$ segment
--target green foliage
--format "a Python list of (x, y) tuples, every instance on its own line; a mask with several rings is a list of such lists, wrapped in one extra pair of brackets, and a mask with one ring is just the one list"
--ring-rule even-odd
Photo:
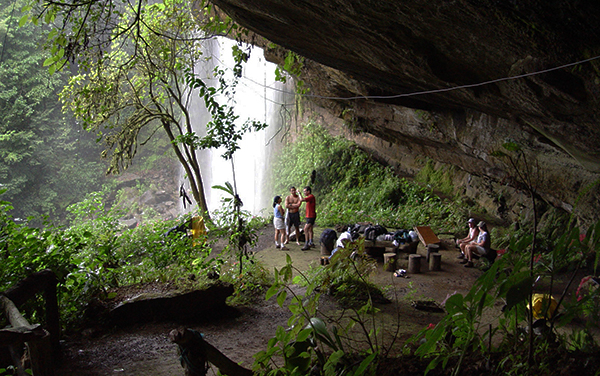
[[(529, 255), (525, 250), (529, 248), (533, 240), (532, 236), (512, 239), (506, 253), (489, 268), (476, 282), (466, 296), (459, 294), (452, 295), (444, 302), (447, 314), (433, 329), (426, 329), (414, 337), (413, 342), (425, 338), (414, 354), (431, 360), (426, 372), (439, 367), (452, 367), (452, 374), (459, 375), (466, 355), (474, 353), (482, 355), (489, 359), (495, 359), (497, 367), (493, 374), (543, 374), (552, 368), (553, 351), (571, 351), (575, 349), (584, 349), (589, 352), (598, 351), (598, 345), (589, 334), (590, 326), (583, 329), (573, 329), (574, 318), (586, 313), (585, 306), (597, 312), (599, 300), (595, 288), (591, 294), (582, 294), (580, 301), (568, 301), (564, 295), (558, 301), (561, 314), (552, 316), (543, 326), (534, 342), (534, 364), (528, 362), (528, 342), (521, 324), (529, 320), (528, 306), (531, 293), (535, 291), (535, 276), (553, 278), (564, 259), (569, 258), (571, 263), (581, 264), (583, 260), (571, 258), (585, 249), (596, 254), (600, 251), (599, 223), (588, 231), (586, 238), (581, 241), (578, 229), (565, 232), (554, 244), (551, 252), (539, 256), (532, 274), (529, 269)], [(554, 332), (558, 327), (571, 326), (570, 334), (565, 335)], [(495, 310), (498, 301), (505, 301), (501, 312)], [(489, 339), (494, 336), (500, 337), (500, 344)], [(552, 289), (544, 294), (553, 295)]]
[[(255, 245), (258, 237), (258, 230), (266, 225), (265, 219), (261, 217), (254, 217), (247, 211), (241, 210), (242, 203), (234, 188), (230, 183), (226, 181), (225, 186), (214, 186), (213, 188), (221, 190), (227, 194), (222, 199), (221, 209), (215, 211), (211, 228), (214, 236), (228, 238), (229, 242), (221, 254), (225, 257), (229, 256), (222, 270), (225, 280), (229, 280), (235, 286), (235, 292), (232, 300), (237, 304), (244, 304), (254, 299), (262, 290), (265, 285), (270, 282), (268, 274), (260, 265), (256, 263), (252, 253), (248, 250)], [(233, 271), (233, 266), (238, 269), (237, 273)], [(232, 257), (236, 261), (231, 261)]]
[[(138, 147), (145, 144), (159, 133), (166, 135), (177, 158), (184, 168), (192, 193), (202, 215), (209, 218), (196, 149), (224, 147), (224, 158), (231, 159), (243, 134), (249, 131), (263, 129), (266, 124), (249, 120), (239, 127), (232, 100), (242, 65), (248, 59), (248, 52), (237, 46), (232, 51), (235, 60), (234, 77), (226, 79), (223, 70), (216, 68), (214, 74), (218, 84), (214, 88), (204, 83), (212, 77), (202, 77), (197, 70), (199, 63), (206, 59), (202, 54), (202, 44), (213, 35), (230, 32), (234, 35), (242, 35), (245, 31), (232, 23), (228, 17), (223, 18), (205, 0), (194, 4), (187, 0), (166, 0), (156, 3), (141, 1), (134, 6), (112, 2), (93, 1), (86, 4), (42, 3), (32, 0), (26, 11), (31, 12), (22, 19), (53, 24), (47, 43), (51, 56), (43, 63), (53, 71), (59, 71), (71, 61), (76, 63), (77, 71), (60, 95), (66, 109), (72, 111), (86, 130), (95, 132), (106, 145), (102, 155), (110, 159), (108, 173), (118, 173), (129, 166), (136, 155)], [(191, 100), (198, 92), (212, 118), (207, 124), (206, 136), (200, 138), (192, 126)], [(63, 27), (54, 27), (53, 21), (57, 18), (61, 19)]]
[(453, 197), (457, 196), (454, 191), (454, 184), (452, 180), (454, 173), (454, 167), (449, 167), (436, 170), (433, 162), (431, 159), (427, 159), (425, 165), (420, 170), (415, 177), (415, 181), (419, 182), (427, 186), (429, 186), (439, 191), (443, 194), (449, 197)]
[(264, 220), (257, 217), (253, 217), (250, 212), (241, 210), (242, 203), (239, 197), (235, 192), (233, 186), (227, 181), (224, 186), (213, 186), (213, 188), (223, 191), (227, 194), (222, 200), (221, 208), (215, 211), (213, 220), (214, 224), (213, 232), (218, 236), (229, 236), (229, 243), (225, 250), (235, 254), (240, 252), (246, 256), (249, 252), (245, 252), (245, 248), (254, 246), (258, 237), (257, 230), (264, 225)]
[[(205, 105), (213, 119), (206, 124), (206, 136), (201, 138), (192, 133), (181, 135), (175, 139), (178, 143), (189, 145), (196, 149), (225, 148), (222, 157), (227, 160), (231, 160), (234, 154), (239, 148), (238, 144), (245, 133), (252, 131), (259, 131), (266, 128), (268, 124), (248, 120), (240, 126), (236, 124), (238, 117), (230, 103), (235, 93), (236, 82), (230, 83), (225, 80), (225, 71), (215, 68), (215, 76), (220, 83), (217, 88), (207, 86), (201, 78), (189, 72), (186, 78), (188, 86), (194, 89), (198, 89), (200, 97), (204, 99)], [(237, 77), (241, 77), (241, 66), (248, 58), (247, 53), (242, 53), (237, 45), (234, 49), (234, 56), (236, 63), (233, 69)], [(218, 99), (222, 96), (228, 98), (227, 103), (221, 104)]]
[[(190, 237), (180, 234), (165, 236), (168, 230), (184, 222), (189, 222), (190, 218), (183, 218), (178, 221), (150, 221), (134, 229), (126, 229), (118, 223), (119, 212), (105, 207), (102, 193), (93, 193), (85, 200), (68, 208), (72, 214), (72, 225), (65, 228), (56, 228), (48, 224), (42, 229), (30, 227), (25, 224), (17, 224), (8, 213), (11, 207), (7, 202), (1, 202), (0, 213), (3, 223), (0, 234), (3, 241), (0, 253), (2, 264), (0, 270), (1, 290), (5, 290), (32, 273), (47, 268), (56, 273), (59, 280), (58, 295), (60, 305), (61, 321), (65, 327), (72, 328), (80, 324), (85, 317), (85, 309), (92, 298), (106, 299), (109, 289), (131, 284), (153, 282), (172, 282), (182, 290), (193, 287), (187, 279), (182, 280), (181, 276), (194, 276), (195, 285), (204, 283), (205, 270), (216, 260), (208, 257), (211, 250), (205, 239), (193, 242)], [(36, 317), (43, 302), (32, 299), (25, 308), (25, 315), (33, 322), (43, 322), (44, 317)]]
[(252, 303), (262, 297), (268, 286), (272, 284), (272, 275), (259, 263), (253, 260), (252, 261), (243, 263), (242, 273), (239, 270), (239, 263), (236, 261), (229, 260), (224, 262), (220, 267), (220, 280), (231, 283), (234, 287), (234, 294), (229, 298), (228, 303), (232, 305), (244, 305)]
[[(274, 194), (284, 194), (291, 185), (298, 187), (310, 184), (317, 200), (317, 223), (322, 226), (332, 226), (337, 224), (363, 222), (379, 223), (391, 228), (407, 228), (426, 223), (434, 228), (449, 231), (459, 231), (463, 228), (468, 206), (462, 204), (460, 200), (449, 201), (441, 199), (430, 189), (396, 176), (392, 168), (383, 166), (372, 160), (368, 154), (360, 149), (353, 143), (341, 137), (332, 137), (321, 127), (313, 123), (305, 125), (297, 141), (283, 149), (272, 171)], [(314, 182), (310, 177), (315, 176)]]
[(284, 62), (283, 66), (277, 66), (275, 72), (275, 80), (285, 83), (287, 82), (287, 74), (292, 76), (296, 79), (294, 81), (296, 85), (297, 91), (300, 94), (304, 94), (308, 93), (309, 89), (305, 87), (305, 83), (300, 78), (301, 71), (304, 66), (304, 58), (298, 55), (291, 51), (288, 51)]
[[(383, 298), (383, 294), (379, 287), (369, 281), (369, 277), (377, 268), (377, 261), (367, 256), (364, 251), (364, 240), (361, 239), (356, 242), (350, 243), (348, 247), (344, 249), (340, 249), (331, 257), (331, 266), (327, 268), (317, 267), (308, 271), (306, 274), (310, 283), (319, 286), (322, 291), (326, 291), (335, 298), (344, 308), (360, 308), (366, 304), (371, 300), (376, 299), (380, 302)], [(300, 278), (296, 281), (301, 284), (307, 282)], [(355, 261), (360, 258), (360, 262)]]
[[(340, 249), (332, 256), (330, 264), (323, 268), (305, 274), (293, 267), (291, 259), (288, 254), (286, 266), (279, 270), (275, 269), (275, 282), (266, 293), (266, 300), (275, 297), (280, 306), (286, 306), (293, 313), (288, 322), (288, 328), (278, 327), (275, 336), (269, 342), (266, 350), (255, 354), (254, 370), (270, 374), (305, 375), (312, 366), (313, 372), (326, 375), (352, 375), (375, 374), (379, 355), (387, 351), (382, 342), (378, 341), (379, 332), (376, 327), (374, 316), (378, 311), (373, 305), (374, 297), (381, 292), (369, 282), (369, 275), (374, 266), (364, 255), (364, 247), (359, 241), (345, 249)], [(324, 291), (328, 291), (340, 298), (345, 299), (351, 314), (342, 315), (329, 329), (319, 315), (319, 301)], [(292, 283), (306, 286), (306, 293), (300, 294), (291, 287)], [(284, 364), (276, 364), (277, 357), (284, 358)], [(349, 299), (351, 295), (363, 295), (362, 298)], [(364, 343), (366, 347), (356, 347), (355, 343)], [(299, 276), (292, 279), (294, 269)]]
[(20, 8), (26, 1), (0, 1), (0, 33), (2, 37), (0, 69), (0, 186), (7, 188), (3, 198), (14, 204), (13, 215), (18, 218), (37, 217), (48, 215), (63, 219), (66, 206), (81, 199), (88, 192), (99, 188), (102, 182), (102, 164), (96, 161), (100, 151), (94, 141), (94, 136), (83, 133), (72, 117), (64, 116), (57, 100), (60, 89), (68, 80), (65, 73), (51, 75), (41, 65), (47, 55), (40, 48), (43, 38), (32, 24), (18, 26)]

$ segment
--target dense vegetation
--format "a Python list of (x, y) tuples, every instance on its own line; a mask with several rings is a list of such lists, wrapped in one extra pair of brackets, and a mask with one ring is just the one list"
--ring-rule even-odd
[(99, 159), (100, 149), (95, 142), (96, 136), (83, 130), (73, 117), (63, 114), (58, 95), (68, 78), (68, 71), (51, 75), (42, 64), (47, 57), (41, 45), (45, 38), (32, 24), (19, 27), (20, 11), (25, 2), (17, 0), (13, 1), (1, 0), (0, 5), (0, 37), (2, 42), (0, 52), (0, 187), (5, 190), (1, 198), (12, 202), (14, 216), (23, 220), (30, 216), (40, 219), (43, 214), (60, 218), (64, 217), (66, 207), (84, 198), (86, 194), (101, 187), (105, 168)]
[[(240, 210), (237, 193), (230, 184), (220, 188), (227, 192), (221, 211), (213, 213), (212, 234), (201, 242), (168, 230), (189, 220), (187, 216), (176, 221), (149, 220), (135, 229), (127, 229), (117, 221), (122, 215), (117, 206), (109, 206), (103, 191), (90, 194), (84, 199), (69, 206), (77, 195), (88, 190), (97, 180), (87, 175), (97, 167), (92, 163), (81, 163), (72, 156), (85, 138), (78, 136), (72, 122), (47, 105), (65, 82), (60, 74), (49, 76), (35, 68), (43, 58), (37, 52), (38, 39), (25, 28), (10, 60), (3, 52), (2, 75), (2, 155), (5, 163), (0, 171), (5, 197), (15, 202), (0, 201), (0, 291), (13, 285), (31, 273), (48, 267), (58, 275), (61, 319), (65, 330), (74, 330), (86, 324), (86, 307), (93, 300), (111, 298), (112, 289), (142, 282), (170, 282), (182, 290), (206, 284), (207, 271), (219, 271), (222, 280), (234, 283), (238, 300), (254, 297), (268, 285), (267, 297), (275, 296), (282, 306), (289, 292), (295, 296), (288, 307), (292, 313), (288, 329), (278, 328), (267, 349), (256, 356), (255, 370), (266, 373), (305, 375), (311, 366), (316, 374), (384, 374), (388, 349), (377, 342), (377, 312), (373, 297), (378, 293), (368, 281), (371, 265), (363, 261), (361, 245), (339, 253), (313, 276), (302, 274), (293, 281), (291, 260), (271, 276), (244, 250), (256, 240), (256, 230), (271, 218), (254, 218)], [(537, 225), (502, 238), (507, 253), (484, 274), (466, 296), (457, 294), (445, 301), (448, 314), (436, 327), (426, 329), (404, 347), (406, 355), (425, 365), (423, 371), (460, 374), (463, 370), (496, 374), (549, 374), (556, 355), (577, 353), (583, 364), (592, 364), (599, 348), (593, 330), (598, 328), (599, 290), (591, 278), (583, 286), (576, 302), (560, 298), (560, 316), (543, 309), (540, 335), (533, 332), (534, 315), (525, 307), (530, 303), (535, 275), (551, 282), (558, 272), (586, 270), (596, 275), (600, 242), (600, 224), (584, 232), (567, 224), (544, 243), (536, 243)], [(171, 129), (180, 133), (167, 135), (187, 163), (196, 148), (227, 146), (229, 158), (236, 149), (239, 133), (230, 131), (236, 115), (216, 101), (218, 92), (227, 96), (225, 83), (220, 90), (206, 86), (190, 67), (183, 66), (188, 57), (198, 58), (193, 44), (199, 41), (134, 28), (127, 22), (140, 20), (119, 8), (104, 14), (100, 1), (91, 3), (93, 15), (109, 20), (123, 15), (122, 23), (96, 37), (101, 41), (117, 29), (130, 39), (121, 43), (133, 48), (125, 51), (111, 50), (106, 60), (94, 61), (107, 75), (86, 81), (80, 75), (62, 95), (91, 129), (107, 131), (103, 136), (110, 139), (107, 153), (112, 155), (115, 170), (129, 163), (138, 145), (137, 137), (151, 137), (153, 130), (142, 130), (147, 124), (157, 129), (153, 117), (168, 134)], [(290, 185), (311, 185), (317, 198), (318, 226), (374, 221), (390, 228), (404, 228), (426, 223), (438, 232), (458, 233), (464, 229), (465, 218), (485, 215), (453, 196), (442, 176), (428, 165), (419, 178), (424, 185), (398, 178), (391, 169), (372, 161), (368, 155), (341, 137), (331, 137), (321, 126), (306, 124), (297, 142), (284, 148), (274, 169), (273, 194), (286, 195)], [(346, 327), (327, 327), (318, 315), (318, 302), (324, 286), (333, 286), (337, 291), (349, 290), (339, 297), (364, 293), (361, 299), (344, 302), (355, 315)], [(214, 109), (211, 138), (201, 139), (188, 127), (184, 99), (189, 98), (192, 86), (199, 89), (207, 106)], [(174, 15), (169, 21), (184, 29), (191, 21), (186, 4), (174, 1), (144, 6), (144, 16), (156, 28), (166, 26), (164, 10)], [(66, 57), (68, 27), (56, 33), (51, 58), (44, 61), (58, 72)], [(71, 214), (69, 225), (61, 227), (41, 220), (54, 206), (68, 209)], [(34, 227), (11, 216), (13, 204), (36, 215), (39, 224)], [(506, 308), (497, 314), (497, 324), (484, 328), (481, 319), (483, 311), (495, 308), (499, 300)], [(31, 301), (23, 309), (31, 322), (43, 322), (41, 301)], [(366, 347), (352, 348), (348, 333), (355, 325), (361, 327)], [(52, 186), (71, 186), (75, 193), (63, 197), (61, 202), (50, 204), (50, 199), (61, 195)], [(230, 240), (222, 253), (209, 257), (219, 236)], [(575, 322), (575, 317), (589, 320), (565, 334), (555, 329)], [(53, 183), (39, 171), (50, 168), (64, 178)], [(133, 86), (106, 95), (103, 78), (111, 82), (107, 87), (117, 90), (126, 81)], [(1, 13), (5, 26), (14, 21), (6, 3)], [(146, 46), (132, 60), (121, 53), (138, 50), (133, 45)], [(289, 286), (302, 282), (307, 288), (301, 296)], [(55, 139), (59, 141), (53, 148), (41, 148), (42, 140)], [(271, 360), (282, 355), (286, 364), (278, 369)], [(89, 30), (85, 22), (74, 22), (82, 28), (82, 39)], [(140, 96), (129, 102), (131, 92), (140, 89)], [(443, 199), (435, 194), (434, 188), (451, 196)], [(386, 371), (409, 372), (389, 365)], [(236, 50), (240, 64), (244, 59), (244, 51)], [(26, 196), (29, 187), (35, 187), (35, 195)], [(154, 109), (148, 112), (135, 112), (132, 108)], [(259, 124), (248, 124), (248, 129), (263, 127)], [(90, 118), (90, 108), (100, 105)], [(134, 115), (123, 122), (120, 115)], [(192, 44), (177, 48), (183, 40)], [(48, 22), (57, 14), (53, 7)]]
[(439, 195), (435, 194), (432, 185), (422, 185), (396, 176), (392, 168), (373, 162), (368, 154), (360, 149), (353, 143), (340, 136), (332, 138), (323, 127), (311, 123), (304, 126), (297, 141), (281, 151), (273, 171), (273, 180), (274, 194), (286, 196), (290, 185), (302, 186), (311, 185), (317, 200), (317, 224), (323, 226), (364, 222), (378, 223), (391, 228), (412, 228), (416, 225), (428, 225), (440, 232), (458, 233), (464, 230), (464, 219), (475, 214), (475, 207), (463, 204), (460, 197), (449, 199), (441, 199)]
[[(58, 290), (62, 325), (68, 331), (86, 324), (85, 309), (92, 299), (109, 299), (111, 289), (134, 284), (170, 282), (176, 288), (185, 291), (195, 287), (200, 287), (207, 283), (207, 271), (222, 270), (221, 279), (242, 286), (246, 282), (244, 289), (236, 292), (236, 296), (255, 287), (256, 282), (246, 281), (242, 278), (247, 268), (252, 271), (251, 275), (259, 280), (266, 277), (259, 266), (251, 263), (244, 263), (242, 272), (237, 266), (231, 269), (231, 264), (236, 262), (236, 250), (227, 245), (218, 257), (208, 257), (218, 236), (227, 238), (236, 234), (232, 215), (216, 213), (216, 219), (221, 227), (212, 229), (212, 237), (203, 241), (194, 240), (181, 232), (170, 230), (191, 220), (189, 215), (172, 221), (165, 221), (160, 218), (145, 221), (143, 225), (130, 230), (119, 223), (118, 218), (124, 215), (113, 205), (110, 209), (105, 205), (106, 195), (99, 191), (89, 195), (85, 200), (69, 207), (71, 225), (66, 227), (56, 227), (48, 223), (38, 228), (15, 222), (9, 213), (11, 206), (8, 202), (0, 202), (1, 223), (0, 236), (2, 240), (0, 276), (0, 290), (4, 291), (32, 273), (44, 269), (50, 269), (57, 274), (59, 281)], [(44, 322), (42, 304), (35, 299), (24, 308), (26, 316), (33, 322)], [(256, 239), (255, 232), (265, 224), (260, 218), (252, 218), (246, 213), (248, 220), (246, 227), (251, 243)], [(195, 276), (191, 280), (180, 276)]]
[[(329, 266), (292, 279), (292, 261), (272, 276), (256, 262), (245, 262), (251, 255), (241, 253), (237, 245), (243, 237), (252, 244), (256, 237), (256, 230), (271, 219), (252, 218), (248, 213), (237, 211), (235, 193), (230, 186), (221, 187), (227, 194), (221, 210), (213, 214), (216, 226), (205, 243), (195, 243), (186, 236), (164, 236), (168, 230), (186, 220), (170, 221), (155, 220), (133, 229), (126, 229), (119, 225), (118, 205), (107, 207), (102, 192), (96, 193), (70, 208), (71, 226), (33, 228), (14, 221), (9, 214), (10, 203), (2, 202), (2, 247), (1, 289), (5, 289), (32, 272), (45, 268), (53, 269), (60, 278), (59, 292), (62, 322), (66, 330), (73, 330), (86, 324), (86, 308), (91, 300), (110, 298), (114, 288), (145, 282), (169, 282), (183, 290), (204, 285), (208, 271), (219, 271), (222, 279), (235, 284), (238, 303), (257, 297), (271, 284), (266, 297), (276, 296), (282, 306), (288, 293), (297, 294), (290, 284), (303, 283), (307, 288), (305, 295), (295, 295), (289, 307), (293, 315), (290, 321), (291, 330), (279, 329), (265, 351), (257, 354), (255, 368), (259, 372), (273, 370), (272, 358), (282, 355), (287, 361), (279, 371), (288, 374), (305, 374), (310, 363), (324, 374), (346, 372), (350, 374), (385, 374), (384, 368), (405, 372), (397, 366), (410, 360), (433, 373), (468, 372), (477, 373), (482, 360), (491, 359), (491, 374), (502, 374), (514, 369), (517, 374), (531, 366), (529, 356), (537, 362), (530, 375), (550, 369), (549, 360), (568, 351), (576, 351), (582, 361), (591, 361), (587, 354), (596, 354), (597, 346), (593, 331), (597, 325), (598, 289), (592, 284), (582, 284), (580, 300), (561, 300), (561, 315), (547, 320), (545, 335), (537, 337), (531, 356), (528, 349), (528, 335), (523, 326), (531, 322), (526, 307), (534, 275), (550, 282), (558, 272), (586, 269), (594, 275), (599, 251), (600, 224), (582, 236), (577, 228), (567, 231), (547, 249), (535, 249), (536, 263), (532, 271), (528, 266), (533, 236), (511, 237), (506, 253), (478, 282), (467, 296), (455, 295), (446, 301), (445, 309), (450, 313), (434, 328), (426, 329), (404, 348), (407, 357), (391, 364), (385, 355), (391, 349), (376, 339), (378, 331), (374, 298), (382, 293), (368, 281), (372, 266), (362, 260), (360, 244), (336, 255)], [(427, 211), (428, 219), (441, 226), (453, 226), (447, 219), (451, 206), (432, 194), (431, 189), (400, 179), (396, 183), (390, 171), (368, 158), (346, 141), (329, 137), (321, 128), (310, 124), (293, 148), (311, 145), (310, 154), (319, 156), (319, 163), (309, 160), (301, 152), (296, 153), (298, 164), (318, 171), (314, 181), (315, 192), (322, 198), (318, 206), (321, 223), (349, 223), (356, 219), (341, 212), (337, 204), (329, 205), (326, 201), (354, 197), (344, 203), (353, 210), (371, 212), (362, 205), (374, 205), (378, 217), (364, 216), (364, 220), (376, 221), (391, 226), (411, 226), (406, 222), (400, 222), (393, 211)], [(330, 287), (341, 294), (337, 295), (353, 314), (353, 319), (343, 326), (329, 327), (319, 318), (318, 299)], [(483, 311), (497, 309), (497, 300), (505, 301), (506, 309), (498, 314), (498, 325), (491, 328), (481, 326)], [(39, 302), (33, 301), (23, 308), (32, 322), (43, 322)], [(229, 244), (221, 255), (209, 257), (217, 237), (229, 238)], [(557, 334), (556, 328), (572, 324), (582, 316), (589, 320), (565, 334)], [(342, 155), (344, 149), (352, 150), (342, 168), (325, 157)], [(292, 180), (310, 183), (308, 175), (287, 178), (277, 189), (283, 193)], [(376, 201), (371, 201), (372, 191), (381, 194), (380, 184), (397, 188)], [(368, 347), (354, 347), (346, 341), (356, 342), (356, 326)], [(329, 178), (327, 166), (336, 166), (338, 182)], [(490, 333), (500, 340), (489, 346)], [(454, 225), (463, 227), (464, 216)], [(343, 190), (344, 194), (337, 194), (333, 186)], [(315, 154), (315, 150), (323, 150), (325, 154)], [(355, 250), (359, 257), (349, 257)], [(358, 298), (344, 301), (349, 295)], [(292, 345), (305, 342), (306, 347)]]

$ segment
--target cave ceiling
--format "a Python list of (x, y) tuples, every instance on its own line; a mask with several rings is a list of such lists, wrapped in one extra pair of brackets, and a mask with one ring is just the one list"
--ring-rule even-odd
[[(316, 101), (340, 118), (351, 109), (357, 122), (365, 132), (393, 144), (399, 144), (408, 140), (420, 146), (412, 148), (412, 153), (421, 153), (441, 162), (453, 164), (466, 171), (487, 175), (498, 181), (506, 176), (505, 168), (492, 161), (490, 147), (509, 139), (518, 141), (532, 155), (545, 155), (539, 160), (542, 165), (556, 164), (546, 172), (545, 193), (567, 206), (574, 205), (577, 198), (575, 188), (588, 185), (599, 178), (600, 166), (600, 20), (600, 1), (430, 0), (377, 1), (373, 0), (211, 0), (237, 22), (265, 39), (308, 59), (301, 75), (314, 95), (341, 98)], [(439, 134), (426, 135), (403, 120), (403, 109), (427, 112)], [(562, 169), (562, 184), (554, 182)], [(271, 53), (271, 59), (278, 61), (277, 53)]]

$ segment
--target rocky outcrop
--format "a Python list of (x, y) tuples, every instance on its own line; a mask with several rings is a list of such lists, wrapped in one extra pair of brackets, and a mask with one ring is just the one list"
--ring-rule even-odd
[[(404, 1), (346, 0), (212, 0), (238, 22), (266, 39), (307, 58), (300, 66), (300, 77), (310, 89), (308, 99), (315, 105), (314, 110), (336, 128), (395, 167), (399, 173), (413, 174), (422, 166), (424, 157), (437, 161), (438, 168), (451, 165), (458, 169), (453, 179), (459, 190), (496, 211), (497, 216), (512, 220), (521, 214), (523, 205), (528, 205), (515, 172), (506, 159), (496, 156), (503, 143), (510, 141), (519, 144), (533, 169), (531, 173), (540, 196), (554, 206), (575, 214), (584, 225), (599, 219), (600, 143), (600, 20), (600, 3), (591, 1), (566, 2), (552, 1), (408, 0)], [(285, 54), (263, 42), (267, 58), (282, 63)]]
[(141, 294), (130, 298), (120, 303), (109, 311), (110, 322), (118, 326), (136, 324), (157, 321), (184, 321), (218, 316), (227, 309), (226, 300), (234, 291), (232, 284), (221, 282), (212, 284), (203, 289), (190, 291), (185, 293), (177, 292), (154, 294)]

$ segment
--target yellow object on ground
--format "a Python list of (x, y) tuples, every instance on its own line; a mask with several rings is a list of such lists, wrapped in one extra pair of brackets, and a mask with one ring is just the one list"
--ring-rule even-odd
[(558, 303), (553, 297), (546, 294), (533, 294), (532, 299), (533, 311), (533, 315), (534, 319), (548, 318), (552, 318), (558, 305)]
[[(204, 222), (204, 218), (200, 216), (196, 216), (192, 218), (191, 234), (193, 239), (197, 239), (201, 236), (205, 236), (206, 234), (206, 228)], [(196, 245), (195, 241), (193, 245)]]

